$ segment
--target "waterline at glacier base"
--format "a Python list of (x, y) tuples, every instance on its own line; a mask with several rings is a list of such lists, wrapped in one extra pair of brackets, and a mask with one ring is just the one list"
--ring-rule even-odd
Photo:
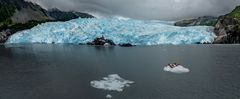
[(113, 40), (114, 43), (118, 44), (122, 44), (129, 43), (135, 45), (148, 45), (171, 44), (190, 44), (203, 43), (207, 42), (210, 43), (214, 41), (215, 36), (213, 32), (213, 27), (204, 26), (182, 27), (173, 26), (167, 22), (161, 21), (148, 21), (129, 19), (125, 20), (112, 18), (108, 19), (100, 19), (94, 18), (84, 19), (78, 18), (80, 19), (76, 19), (64, 22), (50, 22), (39, 25), (31, 29), (19, 32), (11, 36), (5, 44), (28, 43), (53, 43), (60, 44), (64, 43), (73, 44), (85, 44), (94, 40), (95, 38), (104, 36), (107, 39)]

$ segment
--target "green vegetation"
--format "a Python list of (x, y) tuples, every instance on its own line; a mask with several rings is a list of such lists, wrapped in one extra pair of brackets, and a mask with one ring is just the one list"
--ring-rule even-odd
[(22, 23), (18, 23), (8, 27), (10, 29), (14, 31), (12, 32), (15, 32), (20, 31), (25, 29), (29, 29), (43, 22), (34, 21), (30, 21), (30, 22), (24, 24)]
[(1, 12), (0, 19), (0, 26), (4, 24), (8, 24), (9, 23), (9, 19), (12, 15), (13, 17), (14, 12), (15, 14), (15, 9), (17, 9), (13, 6), (9, 5), (1, 5), (0, 8), (0, 14)]
[(236, 7), (228, 16), (228, 17), (236, 19), (239, 21), (240, 21), (240, 6)]
[(44, 21), (30, 21), (26, 23), (17, 23), (10, 26), (8, 25), (2, 25), (0, 28), (0, 30), (4, 30), (9, 29), (11, 30), (11, 32), (15, 33), (15, 32), (27, 29), (31, 29), (33, 27), (38, 25), (39, 24), (47, 22), (50, 22), (52, 20), (46, 20)]
[(217, 22), (217, 17), (208, 16), (204, 16), (202, 17), (201, 17), (194, 19), (185, 20), (179, 21), (174, 24), (177, 26), (184, 26), (182, 27), (189, 26), (215, 26), (215, 25)]
[(202, 21), (199, 25), (202, 26), (215, 26), (217, 21), (218, 20), (206, 20)]
[(236, 24), (236, 30), (239, 34), (240, 32), (240, 6), (237, 7), (227, 16), (234, 19), (238, 21), (238, 24)]

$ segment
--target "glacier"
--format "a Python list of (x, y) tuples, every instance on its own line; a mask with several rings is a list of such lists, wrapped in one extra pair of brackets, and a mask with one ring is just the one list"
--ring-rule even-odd
[(173, 26), (172, 22), (165, 21), (151, 20), (122, 19), (110, 18), (103, 18), (99, 19), (97, 18), (93, 18), (85, 19), (79, 18), (68, 21), (64, 22), (50, 22), (41, 24), (31, 29), (18, 32), (11, 36), (5, 44), (26, 43), (51, 43), (60, 44), (64, 43), (75, 44), (85, 44), (94, 40), (95, 38), (104, 36), (107, 39), (111, 39), (114, 43), (118, 44), (122, 44), (129, 43), (135, 45), (148, 45), (171, 44), (192, 44), (208, 42), (210, 43), (214, 41), (215, 35), (213, 32), (213, 27), (203, 26), (181, 27)]

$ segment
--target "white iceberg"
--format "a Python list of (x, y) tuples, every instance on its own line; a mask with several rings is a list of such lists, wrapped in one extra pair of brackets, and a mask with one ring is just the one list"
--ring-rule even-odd
[(164, 71), (175, 73), (187, 73), (191, 71), (189, 69), (184, 67), (180, 65), (179, 66), (172, 68), (169, 66), (164, 67)]
[(23, 31), (16, 33), (9, 38), (6, 44), (19, 43), (53, 43), (57, 44), (61, 43), (80, 44), (85, 44), (94, 40), (95, 38), (104, 36), (107, 39), (113, 40), (114, 44), (122, 44), (129, 43), (133, 45), (148, 45), (171, 44), (191, 44), (209, 42), (213, 42), (215, 37), (213, 31), (213, 27), (204, 26), (182, 27), (173, 26), (172, 23), (174, 22), (151, 20), (143, 20), (127, 19), (125, 20), (117, 18), (112, 18), (100, 19), (94, 18), (84, 19), (80, 18), (64, 22), (50, 22), (39, 25), (31, 29)]
[(106, 98), (112, 98), (112, 95), (108, 94), (107, 93)]
[(128, 80), (126, 80), (122, 78), (117, 74), (112, 74), (107, 77), (104, 77), (103, 80), (98, 80), (100, 81), (95, 80), (90, 82), (91, 86), (95, 88), (100, 89), (111, 91), (116, 91), (120, 92), (123, 91), (124, 87), (129, 87), (131, 83), (132, 84), (135, 82)]

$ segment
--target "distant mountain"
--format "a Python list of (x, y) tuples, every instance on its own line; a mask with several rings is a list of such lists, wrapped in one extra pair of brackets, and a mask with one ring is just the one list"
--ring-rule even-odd
[(78, 12), (72, 11), (65, 12), (67, 11), (62, 11), (56, 8), (53, 9), (51, 9), (47, 11), (47, 15), (55, 19), (55, 20), (64, 21), (65, 21), (81, 17), (82, 18), (93, 18), (95, 17), (89, 14), (85, 13)]
[(219, 18), (213, 17), (200, 17), (195, 19), (191, 19), (178, 21), (174, 24), (177, 26), (184, 26), (182, 27), (189, 26), (203, 26), (201, 25), (208, 26), (213, 26), (215, 27), (214, 31), (217, 37), (214, 42), (216, 44), (239, 44), (240, 42), (240, 6), (237, 6), (233, 11), (228, 14), (218, 17)]
[(93, 16), (86, 13), (83, 13), (71, 11), (67, 12), (65, 11), (61, 11), (57, 9), (47, 10), (44, 9), (40, 6), (36, 4), (22, 0), (0, 0), (0, 43), (5, 42), (9, 36), (18, 31), (24, 30), (25, 29), (29, 29), (39, 24), (44, 22), (55, 21), (65, 21), (77, 18), (79, 17), (84, 18), (93, 18)]
[(204, 16), (202, 17), (197, 18), (182, 20), (178, 21), (173, 25), (178, 26), (184, 27), (189, 26), (214, 26), (216, 23), (218, 18), (216, 17), (208, 16)]
[(216, 39), (214, 43), (228, 44), (239, 43), (240, 43), (240, 6), (237, 7), (230, 13), (226, 15), (222, 16), (220, 16), (216, 24), (215, 28), (215, 32), (218, 37)]

